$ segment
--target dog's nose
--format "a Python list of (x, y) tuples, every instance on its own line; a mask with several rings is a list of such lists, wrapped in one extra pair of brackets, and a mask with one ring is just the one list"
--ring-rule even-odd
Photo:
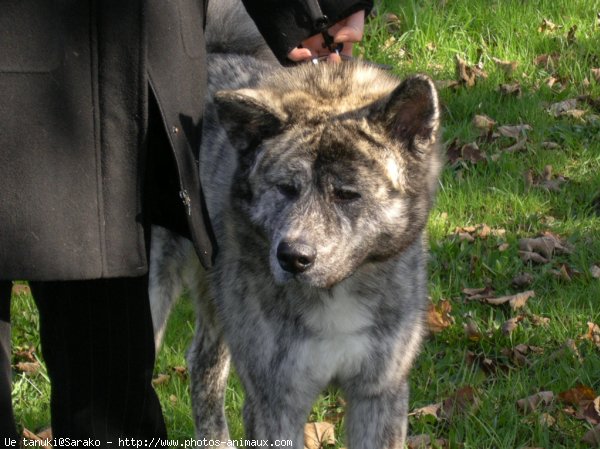
[(298, 274), (304, 272), (313, 264), (316, 257), (316, 250), (310, 246), (301, 242), (289, 242), (283, 241), (278, 245), (277, 252), (277, 256), (279, 263), (283, 270), (294, 274)]

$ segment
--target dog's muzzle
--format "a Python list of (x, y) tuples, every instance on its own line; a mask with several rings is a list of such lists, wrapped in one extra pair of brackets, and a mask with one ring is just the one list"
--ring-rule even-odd
[(282, 269), (290, 273), (295, 274), (303, 273), (312, 266), (316, 258), (317, 253), (314, 248), (302, 242), (292, 242), (282, 241), (277, 248), (277, 259)]

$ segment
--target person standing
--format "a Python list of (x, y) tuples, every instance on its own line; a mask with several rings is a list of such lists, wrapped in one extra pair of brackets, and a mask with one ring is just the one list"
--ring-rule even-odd
[[(3, 0), (0, 5), (0, 253), (0, 437), (18, 438), (11, 404), (10, 325), (11, 280), (28, 280), (40, 315), (40, 333), (42, 350), (51, 382), (51, 416), (54, 437), (99, 439), (104, 444), (119, 437), (167, 437), (159, 401), (151, 385), (155, 354), (148, 294), (148, 256), (151, 224), (160, 224), (193, 240), (202, 264), (209, 268), (217, 252), (204, 207), (197, 166), (206, 78), (203, 32), (207, 1), (105, 0)], [(244, 0), (245, 6), (278, 59), (284, 64), (330, 54), (333, 61), (339, 59), (323, 42), (322, 32), (329, 30), (346, 54), (351, 52), (351, 43), (361, 39), (364, 15), (373, 2), (360, 0)]]

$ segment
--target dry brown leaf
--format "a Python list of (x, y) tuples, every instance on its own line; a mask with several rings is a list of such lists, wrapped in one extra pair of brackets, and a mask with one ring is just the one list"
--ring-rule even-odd
[(481, 151), (476, 142), (472, 142), (464, 145), (461, 150), (462, 155), (462, 159), (466, 162), (471, 162), (469, 163), (475, 164), (485, 159), (485, 155)]
[(384, 15), (383, 19), (387, 30), (390, 34), (394, 34), (399, 32), (401, 28), (401, 23), (400, 19), (397, 15), (387, 11)]
[(556, 418), (555, 418), (551, 415), (548, 413), (542, 413), (539, 418), (539, 423), (544, 426), (549, 427), (553, 426), (556, 422)]
[(320, 449), (324, 446), (329, 445), (334, 445), (336, 441), (335, 439), (334, 426), (333, 424), (325, 422), (314, 422), (305, 424), (304, 431), (304, 449)]
[(511, 61), (501, 60), (497, 58), (493, 57), (492, 56), (492, 60), (500, 70), (504, 71), (508, 76), (511, 76), (515, 71), (519, 63), (516, 61)]
[(584, 335), (579, 338), (581, 339), (588, 340), (594, 343), (597, 348), (600, 349), (600, 326), (592, 322), (587, 322), (588, 330), (588, 332)]
[(578, 101), (578, 98), (573, 98), (554, 103), (550, 105), (547, 110), (549, 113), (555, 117), (558, 117), (566, 113), (567, 111), (576, 109)]
[(560, 59), (560, 55), (556, 53), (551, 54), (544, 54), (537, 56), (534, 60), (535, 65), (545, 68), (549, 72), (553, 71), (555, 66), (559, 63)]
[(510, 248), (510, 245), (507, 243), (503, 243), (498, 246), (498, 251), (503, 252), (504, 252)]
[(515, 82), (514, 83), (508, 84), (500, 84), (498, 88), (498, 91), (503, 95), (520, 97), (522, 94), (522, 88), (520, 84), (521, 83)]
[(596, 392), (590, 387), (585, 385), (579, 385), (575, 387), (560, 393), (559, 392), (558, 398), (563, 402), (572, 405), (581, 405), (581, 403), (585, 401), (586, 403), (594, 400), (597, 396)]
[(542, 22), (538, 28), (538, 32), (546, 32), (553, 31), (561, 27), (555, 24), (549, 20), (544, 18)]
[(480, 405), (474, 388), (470, 386), (466, 386), (457, 390), (454, 394), (443, 401), (440, 415), (446, 419), (450, 420), (458, 414), (466, 412), (475, 409)]
[(600, 83), (600, 68), (592, 68), (591, 70), (592, 76), (597, 83)]
[(486, 133), (492, 130), (496, 123), (493, 119), (486, 115), (475, 115), (472, 122), (475, 128)]
[(549, 360), (559, 360), (565, 358), (565, 356), (571, 356), (575, 355), (581, 363), (583, 359), (579, 351), (575, 340), (571, 339), (567, 339), (559, 349), (550, 355)]
[(592, 400), (582, 404), (580, 408), (575, 415), (576, 418), (585, 420), (592, 425), (596, 425), (600, 423), (600, 395)]
[(172, 371), (181, 378), (185, 379), (186, 377), (187, 379), (188, 371), (187, 367), (183, 366), (174, 366), (176, 367), (172, 367)]
[(456, 76), (459, 82), (468, 87), (474, 86), (478, 78), (487, 78), (487, 73), (477, 66), (470, 66), (458, 55), (455, 56), (456, 72)]
[(424, 416), (432, 416), (439, 419), (439, 413), (442, 406), (442, 402), (437, 402), (439, 403), (430, 404), (423, 407), (418, 408), (409, 413), (409, 416), (415, 416), (416, 418), (420, 418)]
[(535, 252), (525, 251), (519, 251), (519, 256), (524, 263), (531, 262), (541, 264), (545, 264), (549, 262), (550, 261), (539, 254)]
[(534, 314), (530, 314), (529, 313), (528, 318), (530, 322), (533, 326), (548, 326), (550, 322), (550, 318), (546, 317), (539, 316)]
[(493, 305), (500, 305), (508, 302), (511, 308), (514, 310), (524, 307), (528, 299), (535, 296), (535, 292), (531, 290), (523, 292), (512, 295), (510, 295), (499, 297), (495, 297), (485, 298), (486, 302)]
[(13, 284), (11, 294), (16, 296), (27, 295), (31, 295), (31, 291), (29, 285), (25, 284)]
[(553, 150), (561, 148), (560, 147), (560, 145), (558, 143), (550, 141), (546, 141), (541, 143), (541, 147), (545, 149)]
[(507, 336), (511, 334), (518, 326), (521, 321), (523, 320), (523, 316), (519, 316), (511, 318), (510, 319), (503, 323), (501, 330), (503, 334)]
[(590, 430), (583, 436), (582, 441), (583, 442), (590, 445), (595, 446), (600, 445), (600, 424), (599, 424), (594, 427), (594, 428)]
[(463, 288), (462, 291), (466, 296), (466, 300), (479, 300), (488, 298), (494, 296), (494, 290), (489, 286), (481, 288)]
[(37, 361), (34, 355), (35, 351), (35, 350), (34, 346), (30, 346), (24, 349), (17, 349), (14, 353), (15, 358), (16, 358), (22, 361), (31, 362), (35, 362)]
[(505, 125), (498, 127), (498, 133), (503, 136), (512, 138), (516, 139), (520, 139), (522, 136), (526, 135), (527, 132), (532, 130), (531, 126), (527, 124), (523, 124), (519, 125)]
[(517, 401), (517, 406), (522, 413), (528, 414), (536, 410), (540, 406), (546, 406), (551, 404), (554, 398), (554, 393), (551, 391), (542, 391), (528, 397), (521, 399)]
[(439, 333), (454, 323), (454, 318), (450, 314), (452, 307), (450, 301), (446, 300), (440, 300), (436, 306), (430, 301), (427, 316), (427, 322), (428, 330), (432, 333)]
[(35, 374), (40, 370), (41, 366), (39, 362), (35, 361), (33, 362), (20, 362), (15, 365), (15, 368), (19, 371), (26, 374)]
[(166, 383), (169, 381), (170, 377), (169, 375), (165, 374), (159, 374), (156, 378), (152, 379), (152, 384), (155, 386), (161, 385)]
[(564, 247), (561, 243), (551, 236), (541, 236), (534, 238), (521, 238), (519, 241), (519, 249), (522, 251), (533, 252), (542, 256), (546, 259), (550, 259), (556, 250)]
[(532, 274), (528, 273), (520, 273), (512, 279), (512, 284), (517, 287), (525, 287), (529, 285), (533, 282), (534, 278)]

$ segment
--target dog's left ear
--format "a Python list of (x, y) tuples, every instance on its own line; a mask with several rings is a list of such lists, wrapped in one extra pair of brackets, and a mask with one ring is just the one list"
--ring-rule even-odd
[(271, 137), (281, 132), (285, 122), (285, 114), (279, 111), (276, 105), (268, 103), (267, 96), (262, 95), (259, 90), (249, 89), (241, 89), (233, 91), (221, 91), (216, 93), (215, 102), (220, 122), (227, 132), (230, 142), (239, 150), (243, 151), (248, 148), (254, 147), (266, 138)]
[(383, 114), (379, 116), (391, 137), (408, 143), (410, 149), (420, 150), (425, 145), (432, 143), (436, 140), (440, 125), (440, 106), (437, 91), (431, 79), (422, 75), (416, 75), (405, 80), (385, 99), (383, 107)]

